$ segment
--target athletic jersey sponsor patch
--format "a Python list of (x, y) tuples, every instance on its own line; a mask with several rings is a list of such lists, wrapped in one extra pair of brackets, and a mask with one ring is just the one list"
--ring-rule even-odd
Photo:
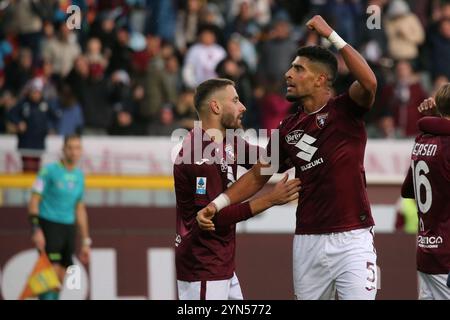
[(206, 188), (207, 178), (205, 177), (197, 177), (196, 180), (196, 194), (206, 194)]

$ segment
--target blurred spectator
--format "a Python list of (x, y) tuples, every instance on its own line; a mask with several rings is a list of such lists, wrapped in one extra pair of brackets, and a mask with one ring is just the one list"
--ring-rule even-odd
[(200, 13), (204, 6), (206, 1), (200, 0), (188, 0), (186, 3), (186, 8), (182, 9), (178, 12), (176, 24), (175, 43), (177, 49), (183, 54), (187, 51), (188, 47), (194, 43), (197, 37), (198, 29), (200, 21)]
[(198, 116), (194, 104), (194, 90), (185, 90), (180, 93), (175, 109), (175, 120), (177, 123), (177, 127), (183, 128), (189, 130), (194, 129), (194, 121), (198, 121)]
[(111, 48), (111, 56), (108, 69), (108, 74), (109, 74), (117, 70), (124, 70), (130, 73), (131, 69), (131, 52), (129, 48), (129, 37), (130, 37), (128, 29), (123, 27), (117, 30), (116, 36), (113, 44)]
[(103, 55), (102, 50), (102, 45), (101, 41), (97, 38), (94, 37), (89, 39), (87, 43), (85, 56), (89, 64), (97, 64), (99, 65), (105, 70), (107, 66), (108, 62), (107, 58)]
[(149, 8), (151, 12), (151, 18), (147, 20), (148, 26), (146, 31), (149, 33), (155, 34), (157, 35), (166, 41), (173, 42), (174, 40), (176, 25), (176, 19), (175, 6), (174, 1), (162, 0), (153, 0), (148, 2)]
[(255, 21), (259, 26), (263, 26), (267, 25), (270, 21), (271, 17), (271, 0), (231, 0), (230, 8), (227, 19), (232, 22), (237, 16), (242, 13), (242, 4), (245, 3), (248, 7), (248, 9)]
[(89, 77), (86, 83), (82, 88), (81, 94), (84, 98), (82, 106), (85, 123), (84, 130), (84, 134), (96, 134), (103, 135), (107, 133), (106, 129), (107, 129), (111, 122), (113, 111), (112, 107), (108, 100), (109, 94), (107, 83), (103, 68), (97, 64), (93, 64), (89, 66)]
[(450, 17), (444, 19), (439, 22), (438, 27), (438, 32), (434, 32), (429, 34), (429, 42), (430, 58), (431, 74), (433, 79), (440, 75), (443, 75), (450, 79), (450, 65), (448, 62), (448, 57), (450, 57)]
[(134, 135), (136, 127), (134, 121), (135, 109), (134, 111), (135, 103), (134, 105), (132, 99), (131, 81), (128, 73), (123, 70), (116, 70), (111, 76), (111, 81), (109, 89), (109, 102), (113, 109), (112, 121), (108, 129), (108, 133), (111, 135)]
[(274, 79), (270, 81), (267, 87), (267, 90), (259, 103), (260, 109), (261, 118), (261, 122), (262, 128), (270, 130), (275, 129), (279, 126), (280, 122), (288, 115), (291, 108), (291, 103), (286, 100), (284, 94), (281, 94), (280, 85), (281, 87), (281, 82)]
[(25, 85), (33, 76), (33, 58), (31, 50), (28, 48), (21, 48), (16, 59), (6, 66), (5, 70), (6, 80), (6, 84), (9, 89), (16, 95), (18, 95)]
[(181, 77), (178, 59), (173, 54), (163, 60), (164, 65), (162, 69), (154, 64), (149, 66), (149, 68), (145, 84), (146, 96), (146, 102), (144, 106), (145, 109), (140, 111), (142, 115), (147, 118), (152, 118), (159, 114), (160, 108), (166, 104), (176, 105), (178, 98), (178, 92), (180, 92), (181, 84)]
[(260, 33), (260, 27), (256, 21), (254, 15), (254, 11), (252, 7), (252, 2), (248, 0), (239, 0), (232, 2), (239, 5), (237, 14), (229, 25), (229, 29), (226, 35), (229, 35), (233, 33), (237, 33), (242, 35), (246, 35), (251, 34), (256, 32)]
[(148, 130), (148, 119), (142, 118), (139, 113), (140, 110), (142, 110), (145, 103), (145, 91), (143, 85), (138, 84), (133, 87), (132, 92), (132, 99), (131, 101), (132, 105), (132, 109), (135, 113), (135, 117), (134, 121), (135, 125), (135, 131), (137, 135), (146, 135)]
[[(402, 137), (412, 137), (418, 134), (417, 121), (421, 116), (416, 107), (428, 96), (419, 82), (419, 78), (414, 73), (410, 62), (402, 60), (398, 62), (395, 68), (396, 77), (394, 83), (386, 85), (382, 90), (381, 98), (378, 102), (378, 107), (383, 116), (388, 116), (393, 118), (396, 129)], [(382, 132), (390, 133), (387, 128), (381, 128)], [(383, 124), (389, 124), (389, 121), (384, 121)]]
[(111, 56), (112, 52), (116, 39), (116, 24), (114, 19), (114, 15), (108, 12), (104, 12), (96, 17), (90, 29), (90, 37), (98, 38), (101, 42), (104, 55), (108, 60)]
[(129, 22), (131, 29), (139, 33), (143, 34), (145, 31), (146, 18), (147, 19), (151, 18), (151, 14), (146, 14), (148, 13), (146, 0), (126, 0), (130, 7)]
[(433, 21), (438, 14), (439, 8), (439, 2), (442, 0), (422, 0), (418, 1), (413, 1), (410, 3), (412, 11), (414, 12), (419, 19), (423, 27), (427, 28), (429, 24)]
[[(215, 3), (211, 1), (208, 1), (206, 7), (201, 11), (200, 24), (203, 25), (211, 25), (216, 27), (217, 31), (222, 30), (225, 26), (225, 20), (219, 6)], [(223, 40), (221, 37), (222, 33), (217, 32), (216, 35), (218, 37), (218, 43), (222, 44)]]
[(234, 81), (236, 85), (236, 91), (239, 96), (239, 100), (244, 104), (247, 110), (243, 119), (242, 120), (242, 124), (244, 128), (253, 127), (258, 124), (254, 123), (253, 124), (254, 114), (251, 113), (259, 112), (259, 110), (255, 110), (253, 102), (253, 95), (252, 84), (250, 78), (245, 72), (245, 66), (238, 63), (229, 57), (227, 57), (218, 64), (217, 69), (217, 73), (219, 77), (229, 79)]
[(64, 136), (70, 135), (76, 133), (81, 135), (84, 123), (83, 115), (81, 107), (77, 101), (74, 93), (72, 89), (68, 83), (63, 82), (60, 86), (60, 97), (57, 102), (57, 107), (61, 112), (61, 117), (57, 123), (56, 128), (57, 134)]
[(71, 70), (76, 57), (81, 54), (81, 48), (77, 41), (75, 33), (68, 29), (65, 23), (60, 23), (57, 36), (45, 43), (42, 49), (42, 56), (53, 65), (53, 73), (60, 77), (65, 77)]
[(76, 58), (73, 68), (65, 80), (71, 87), (72, 91), (73, 91), (78, 102), (81, 104), (82, 108), (86, 105), (88, 97), (87, 92), (88, 83), (90, 72), (89, 64), (85, 56), (81, 55)]
[(183, 80), (186, 86), (190, 88), (195, 88), (197, 85), (206, 80), (217, 76), (215, 69), (218, 63), (226, 56), (226, 52), (221, 46), (216, 43), (216, 37), (215, 28), (209, 25), (201, 27), (198, 37), (198, 42), (190, 47), (187, 51), (182, 72)]
[(239, 53), (243, 61), (247, 64), (249, 73), (253, 75), (257, 72), (258, 55), (255, 46), (250, 40), (239, 34), (235, 33), (230, 36), (229, 41), (237, 42), (239, 45)]
[(240, 98), (240, 100), (245, 106), (249, 105), (252, 99), (252, 88), (251, 77), (248, 66), (242, 59), (239, 42), (235, 40), (230, 39), (227, 45), (228, 56), (217, 65), (216, 71), (219, 77), (233, 80), (236, 84), (236, 90)]
[(24, 172), (38, 172), (40, 165), (41, 156), (45, 149), (45, 139), (48, 133), (53, 129), (52, 124), (58, 120), (59, 115), (52, 105), (43, 99), (42, 92), (45, 84), (41, 78), (33, 78), (26, 86), (26, 98), (11, 109), (8, 115), (9, 125), (8, 123), (9, 131), (18, 135), (18, 148), (22, 158)]
[(394, 0), (389, 3), (386, 15), (387, 17), (384, 23), (388, 40), (389, 55), (396, 60), (400, 60), (404, 59), (409, 60), (417, 59), (419, 53), (418, 46), (424, 42), (425, 38), (424, 30), (417, 16), (413, 13), (411, 11), (408, 4), (403, 0)]
[(151, 136), (170, 136), (173, 132), (175, 130), (179, 128), (175, 120), (174, 116), (173, 105), (169, 104), (165, 104), (159, 111), (158, 118), (154, 120), (148, 129), (148, 134)]
[(39, 15), (39, 9), (40, 5), (37, 1), (31, 0), (21, 0), (19, 1), (12, 1), (10, 5), (12, 13), (11, 22), (11, 28), (13, 32), (18, 34), (19, 43), (21, 47), (26, 47), (30, 48), (34, 55), (34, 62), (37, 62), (40, 58), (39, 54), (40, 52), (39, 48), (42, 34), (43, 21)]
[(162, 55), (162, 40), (159, 36), (151, 34), (148, 34), (147, 37), (147, 47), (146, 45), (147, 52), (149, 59), (148, 66), (153, 68), (162, 69), (164, 65), (164, 63)]
[[(364, 32), (361, 33), (361, 43), (359, 49), (360, 52), (372, 67), (373, 66), (379, 65), (381, 61), (380, 60), (388, 56), (387, 37), (385, 31), (386, 29), (384, 25), (385, 20), (381, 20), (380, 28), (368, 29), (364, 29)], [(382, 12), (388, 1), (386, 0), (368, 0), (368, 6), (375, 5), (379, 7), (381, 12)], [(367, 14), (365, 21), (370, 17)]]
[(343, 1), (341, 0), (329, 0), (326, 5), (324, 15), (329, 18), (332, 28), (347, 42), (356, 47), (358, 46), (358, 30), (365, 26), (360, 23), (362, 17), (365, 11), (365, 8), (362, 0)]
[[(65, 16), (65, 9), (64, 14), (60, 10), (59, 4), (60, 5), (59, 0), (40, 0), (38, 4), (35, 0), (32, 6), (35, 12), (41, 19), (43, 23), (56, 21), (60, 21), (64, 20)], [(66, 2), (65, 0), (60, 2)]]
[[(450, 2), (445, 0), (429, 0), (432, 1), (431, 8), (432, 12), (431, 13), (431, 24), (436, 23), (437, 23), (442, 20), (446, 19), (450, 19)], [(418, 5), (422, 4), (427, 1), (418, 1)]]
[(146, 37), (142, 34), (135, 32), (131, 32), (128, 45), (130, 49), (131, 63), (131, 74), (136, 78), (144, 77), (143, 76), (147, 67), (148, 63), (150, 57), (147, 50), (147, 41)]
[(58, 95), (57, 84), (53, 78), (53, 65), (49, 61), (43, 60), (38, 68), (35, 72), (35, 76), (42, 78), (44, 85), (43, 94), (43, 98), (50, 103), (54, 102), (58, 99)]
[(258, 73), (264, 80), (275, 79), (284, 79), (284, 74), (288, 68), (294, 57), (298, 47), (297, 42), (291, 36), (291, 32), (292, 26), (285, 16), (281, 16), (276, 20), (274, 21), (270, 30), (269, 31), (268, 39), (262, 42), (260, 52), (260, 59)]

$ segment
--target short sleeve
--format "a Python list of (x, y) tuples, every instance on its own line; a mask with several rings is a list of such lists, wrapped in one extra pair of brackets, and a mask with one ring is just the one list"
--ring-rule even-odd
[(43, 167), (38, 173), (38, 174), (32, 186), (32, 192), (34, 193), (41, 194), (44, 192), (45, 188), (48, 184), (50, 178), (49, 173), (49, 171), (47, 167)]
[(190, 173), (189, 166), (183, 163), (179, 164), (175, 164), (173, 170), (175, 190), (177, 206), (181, 208), (186, 206), (192, 203), (193, 196), (192, 191), (192, 177)]

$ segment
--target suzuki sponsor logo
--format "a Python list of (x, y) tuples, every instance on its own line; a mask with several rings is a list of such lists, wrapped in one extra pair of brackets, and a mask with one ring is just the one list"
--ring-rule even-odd
[(317, 139), (307, 134), (303, 134), (303, 135), (300, 140), (296, 143), (296, 147), (301, 150), (298, 154), (297, 152), (297, 157), (305, 161), (311, 161), (311, 160), (318, 149), (317, 147), (312, 146), (312, 144), (314, 144)]
[(443, 238), (440, 236), (423, 236), (419, 235), (417, 239), (418, 246), (422, 248), (438, 248), (440, 244), (444, 243), (443, 242)]
[(312, 168), (321, 164), (323, 164), (323, 158), (318, 158), (320, 159), (314, 160), (314, 161), (307, 164), (301, 166), (301, 171), (306, 171)]

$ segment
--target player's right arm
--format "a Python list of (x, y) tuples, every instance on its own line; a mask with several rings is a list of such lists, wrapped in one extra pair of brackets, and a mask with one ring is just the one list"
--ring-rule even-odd
[(357, 103), (362, 108), (370, 109), (374, 102), (377, 85), (377, 80), (375, 75), (364, 58), (352, 46), (348, 44), (341, 38), (337, 34), (320, 15), (317, 15), (308, 21), (306, 25), (310, 30), (314, 30), (321, 36), (331, 41), (339, 51), (349, 70), (356, 80), (351, 86), (349, 90), (349, 94), (352, 100)]
[(229, 188), (223, 193), (217, 197), (214, 201), (210, 203), (204, 208), (197, 213), (197, 220), (202, 229), (209, 230), (213, 230), (214, 226), (212, 219), (217, 212), (230, 205), (242, 202), (246, 200), (255, 194), (265, 185), (272, 175), (261, 175), (261, 169), (270, 167), (270, 164), (264, 164), (258, 161), (251, 169), (240, 178)]
[[(288, 174), (285, 175), (275, 186), (271, 191), (248, 202), (232, 205), (225, 208), (215, 215), (214, 225), (220, 226), (224, 226), (238, 223), (238, 222), (246, 220), (251, 217), (255, 216), (273, 206), (282, 205), (295, 200), (298, 198), (300, 189), (300, 179), (295, 179), (288, 181)], [(212, 217), (208, 217), (201, 215), (197, 215), (197, 221), (201, 229), (214, 231), (214, 226), (212, 227), (208, 224)], [(202, 223), (206, 220), (206, 224)]]

